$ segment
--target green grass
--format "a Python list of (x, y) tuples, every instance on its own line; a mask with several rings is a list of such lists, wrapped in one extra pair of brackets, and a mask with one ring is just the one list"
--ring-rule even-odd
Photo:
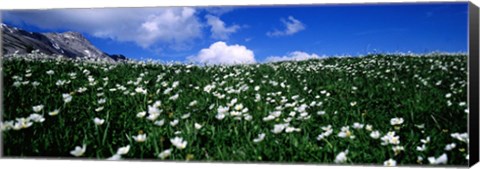
[[(332, 163), (340, 152), (348, 150), (346, 163), (357, 164), (381, 164), (391, 158), (399, 165), (429, 164), (428, 157), (438, 157), (444, 153), (448, 156), (448, 165), (467, 165), (468, 144), (451, 137), (451, 133), (467, 133), (467, 106), (458, 104), (467, 100), (467, 55), (402, 56), (384, 55), (372, 55), (359, 58), (333, 58), (293, 62), (229, 66), (197, 66), (138, 63), (113, 64), (84, 62), (69, 60), (11, 58), (3, 60), (4, 110), (2, 116), (4, 123), (33, 114), (32, 106), (45, 105), (41, 113), (45, 121), (20, 130), (9, 129), (3, 130), (3, 155), (10, 157), (73, 157), (70, 153), (76, 146), (87, 145), (86, 151), (81, 158), (104, 159), (116, 153), (118, 148), (130, 145), (130, 151), (121, 157), (125, 159), (159, 159), (157, 154), (172, 147), (172, 154), (164, 160), (185, 160), (189, 154), (192, 161), (212, 161), (306, 163)], [(395, 131), (400, 138), (400, 144), (405, 150), (396, 155), (392, 149), (393, 145), (381, 145), (382, 140), (370, 138), (370, 130), (351, 128), (354, 122), (373, 125), (373, 130), (379, 130), (382, 138), (388, 131)], [(251, 120), (237, 120), (227, 114), (223, 120), (216, 119), (218, 107), (226, 105), (236, 98), (238, 103), (249, 109), (246, 113), (252, 116)], [(306, 111), (311, 118), (305, 120), (297, 119), (302, 112), (297, 112), (290, 122), (290, 126), (300, 128), (299, 132), (273, 134), (271, 130), (290, 116), (289, 113), (302, 104), (308, 105)], [(150, 119), (136, 117), (139, 112), (145, 111), (156, 101), (161, 101), (161, 113), (157, 120), (165, 119), (164, 126), (156, 126)], [(176, 136), (181, 137), (188, 142), (185, 149), (177, 149), (169, 140)], [(323, 140), (317, 140), (317, 136), (325, 132), (320, 128), (331, 124), (334, 132)], [(349, 126), (354, 139), (342, 138), (337, 135), (343, 126)], [(272, 121), (261, 120), (278, 107), (282, 106), (280, 116)], [(432, 138), (424, 152), (417, 151), (415, 147), (423, 145), (420, 140), (428, 137)], [(148, 134), (146, 142), (138, 143), (131, 138), (141, 132)], [(390, 124), (390, 119), (400, 117), (405, 120), (399, 129)], [(70, 92), (73, 96), (71, 103), (64, 103), (62, 95)], [(92, 120), (96, 117), (105, 119), (104, 125), (96, 126)], [(252, 141), (261, 133), (265, 133), (265, 139), (257, 144)], [(132, 96), (138, 86), (148, 91), (146, 95), (138, 93)], [(445, 145), (455, 142), (457, 147), (449, 151), (444, 150)], [(57, 86), (57, 80), (70, 80), (69, 84)], [(204, 91), (205, 86), (213, 84), (217, 86), (209, 92)], [(88, 76), (92, 76), (97, 81), (95, 85), (89, 85)], [(47, 114), (55, 109), (61, 109), (56, 117)], [(173, 127), (168, 123), (178, 118), (179, 124)], [(178, 100), (168, 100), (174, 94), (179, 94)], [(108, 99), (102, 106), (97, 101), (102, 98)], [(82, 93), (76, 92), (81, 86), (88, 89)], [(204, 126), (198, 130), (194, 128), (195, 122)], [(323, 103), (318, 106), (309, 106), (313, 101)], [(15, 81), (29, 83), (15, 87)], [(193, 100), (199, 102), (194, 106), (188, 106)], [(190, 117), (185, 120), (180, 117), (188, 113)], [(325, 111), (326, 115), (316, 115), (320, 110)], [(416, 160), (418, 156), (425, 158), (421, 163)], [(296, 103), (295, 107), (284, 107), (291, 103)], [(173, 90), (168, 94), (164, 94), (168, 87)], [(94, 110), (101, 106), (105, 107), (100, 112)], [(76, 78), (72, 79), (69, 73), (76, 73)], [(177, 81), (179, 86), (173, 88), (172, 83)], [(41, 84), (35, 87), (31, 83), (35, 81)], [(424, 123), (424, 129), (414, 127)], [(291, 98), (296, 95), (300, 96), (296, 101)], [(126, 87), (125, 92), (116, 84)], [(26, 77), (28, 69), (31, 73), (31, 77)], [(260, 100), (255, 100), (256, 94), (260, 95)], [(91, 73), (87, 76), (83, 70), (87, 70)], [(53, 69), (54, 75), (46, 74)], [(451, 94), (451, 98), (446, 98), (447, 93)], [(260, 86), (259, 90), (255, 91), (255, 86)], [(103, 92), (103, 96), (96, 95)], [(118, 91), (109, 91), (114, 88)]]

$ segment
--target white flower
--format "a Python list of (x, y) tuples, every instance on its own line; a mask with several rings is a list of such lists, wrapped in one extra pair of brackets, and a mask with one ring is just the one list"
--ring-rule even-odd
[(271, 115), (267, 115), (269, 116), (263, 118), (263, 121), (270, 121), (276, 118), (274, 117), (276, 116)]
[(187, 143), (187, 141), (184, 141), (183, 138), (177, 137), (173, 138), (175, 139), (170, 139), (171, 143), (176, 147), (179, 149), (184, 149), (186, 147)]
[(141, 118), (143, 118), (146, 114), (146, 112), (144, 111), (142, 112), (137, 113), (136, 117)]
[(399, 118), (395, 117), (396, 118), (392, 118), (390, 121), (390, 124), (393, 125), (401, 125), (404, 121), (404, 119), (403, 118)]
[(318, 110), (317, 115), (323, 115), (327, 112), (323, 111), (319, 111)]
[(265, 133), (261, 133), (257, 135), (259, 136), (252, 141), (255, 143), (257, 143), (263, 141), (265, 137)]
[(353, 106), (357, 105), (357, 102), (351, 102), (350, 105)]
[(158, 120), (153, 123), (158, 126), (163, 126), (164, 124), (164, 119), (160, 120)]
[(173, 128), (175, 126), (179, 123), (179, 120), (175, 119), (174, 120), (170, 122), (170, 124)]
[(33, 111), (38, 113), (39, 112), (43, 110), (44, 106), (45, 105), (36, 105), (38, 106), (34, 106), (32, 107)]
[(41, 123), (45, 121), (45, 119), (42, 115), (34, 113), (35, 114), (31, 114), (27, 119), (28, 120), (35, 121), (33, 122)]
[(287, 124), (275, 124), (274, 127), (274, 129), (272, 129), (272, 132), (276, 134), (280, 133), (289, 125)]
[(287, 133), (290, 133), (294, 131), (298, 132), (301, 131), (299, 128), (296, 128), (288, 126), (285, 128), (285, 132)]
[(177, 94), (174, 95), (169, 98), (169, 100), (174, 100), (174, 101), (178, 99), (179, 95)]
[(104, 119), (101, 119), (97, 117), (96, 116), (93, 120), (95, 125), (99, 125), (98, 126), (102, 125), (105, 121)]
[(416, 150), (422, 152), (426, 150), (426, 145), (424, 144), (422, 146), (418, 146), (417, 145)]
[(362, 129), (364, 126), (365, 125), (357, 122), (356, 121), (353, 125), (353, 128), (356, 129)]
[(59, 109), (55, 109), (54, 111), (47, 113), (51, 116), (55, 116), (58, 115), (60, 110)]
[(368, 131), (372, 131), (373, 130), (373, 126), (369, 124), (368, 123), (365, 127), (366, 130)]
[(103, 105), (102, 107), (99, 107), (94, 110), (97, 112), (99, 112), (103, 110), (104, 109)]
[(120, 155), (124, 155), (128, 153), (130, 149), (130, 145), (128, 145), (124, 147), (120, 147), (117, 151), (117, 154)]
[(396, 161), (392, 159), (390, 159), (384, 162), (384, 166), (396, 166)]
[(449, 98), (453, 95), (451, 93), (447, 93), (445, 96), (447, 98)]
[(106, 102), (106, 98), (105, 98), (98, 100), (98, 104), (104, 104)]
[(189, 103), (190, 108), (191, 107), (195, 106), (196, 104), (197, 106), (198, 101), (195, 100)]
[(147, 93), (147, 90), (140, 87), (137, 87), (135, 90), (135, 92), (145, 94)]
[(171, 153), (172, 149), (169, 149), (165, 150), (158, 155), (159, 158), (164, 159), (171, 155)]
[(238, 111), (242, 110), (243, 108), (243, 104), (238, 104), (234, 106), (234, 109)]
[(86, 149), (86, 145), (84, 143), (82, 147), (78, 146), (76, 146), (74, 150), (70, 151), (70, 154), (77, 157), (81, 156), (85, 153)]
[(201, 129), (203, 126), (201, 124), (195, 123), (194, 126), (197, 130)]
[(430, 141), (430, 137), (429, 136), (425, 139), (421, 139), (421, 142), (425, 144), (429, 143)]
[(384, 142), (381, 143), (382, 145), (393, 144), (397, 145), (400, 144), (400, 138), (399, 136), (395, 136), (395, 132), (393, 131), (388, 132), (385, 136), (384, 136), (380, 139)]
[(461, 102), (460, 101), (459, 106), (466, 106), (466, 102)]
[(217, 110), (218, 113), (223, 114), (224, 114), (229, 111), (229, 108), (227, 107), (218, 107)]
[(45, 74), (52, 75), (54, 74), (54, 71), (52, 70), (50, 70), (45, 72), (47, 73)]
[(72, 98), (72, 95), (68, 94), (62, 94), (63, 99), (65, 103), (67, 103), (71, 102)]
[(468, 143), (469, 141), (468, 133), (461, 133), (463, 134), (457, 133), (453, 133), (452, 132), (451, 137), (456, 139), (460, 141)]
[(377, 130), (374, 131), (370, 133), (370, 137), (372, 137), (374, 139), (378, 139), (380, 136), (380, 132)]
[(334, 162), (338, 164), (339, 163), (345, 163), (347, 159), (348, 150), (344, 151), (343, 151), (338, 154), (337, 155)]
[(121, 155), (119, 154), (114, 154), (113, 156), (106, 159), (107, 160), (115, 161), (116, 160), (120, 160), (121, 159)]
[(444, 149), (447, 151), (449, 151), (455, 148), (456, 146), (456, 144), (455, 143), (451, 143), (451, 144), (446, 145)]
[(433, 157), (428, 157), (428, 162), (429, 160), (430, 164), (436, 165), (441, 164), (446, 164), (448, 160), (447, 154), (445, 153), (440, 156), (441, 157), (436, 158), (432, 156)]
[(147, 135), (145, 134), (140, 134), (136, 136), (132, 136), (133, 139), (137, 142), (145, 142), (147, 137)]
[(185, 119), (190, 117), (190, 113), (186, 113), (188, 114), (185, 114), (180, 118)]
[(216, 116), (217, 119), (220, 120), (224, 119), (225, 118), (225, 114), (221, 113), (218, 113)]

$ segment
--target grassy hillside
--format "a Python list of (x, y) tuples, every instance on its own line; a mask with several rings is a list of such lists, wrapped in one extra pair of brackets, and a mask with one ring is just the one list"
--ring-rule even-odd
[[(72, 157), (96, 159), (105, 159), (113, 156), (121, 146), (125, 148), (116, 157), (127, 159), (140, 159), (257, 162), (343, 163), (388, 165), (395, 161), (397, 165), (434, 164), (467, 165), (468, 146), (467, 125), (467, 55), (396, 56), (392, 55), (371, 55), (358, 58), (332, 58), (306, 61), (230, 66), (203, 66), (133, 62), (116, 64), (85, 62), (70, 60), (12, 58), (3, 61), (4, 84), (3, 137), (3, 155), (29, 157)], [(146, 141), (136, 140), (132, 137), (146, 133)], [(85, 151), (71, 152), (77, 146), (86, 146)]]

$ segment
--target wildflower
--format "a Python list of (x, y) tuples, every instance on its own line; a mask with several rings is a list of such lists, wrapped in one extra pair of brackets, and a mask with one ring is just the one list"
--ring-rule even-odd
[(319, 111), (318, 110), (317, 115), (323, 115), (327, 113), (324, 111)]
[(460, 101), (459, 106), (466, 106), (466, 102), (461, 102)]
[(384, 166), (396, 166), (396, 161), (392, 159), (390, 159), (384, 162)]
[(449, 98), (453, 95), (451, 93), (447, 93), (445, 96), (447, 98)]
[(103, 105), (102, 107), (99, 107), (94, 110), (97, 112), (99, 112), (103, 110), (104, 109)]
[(390, 124), (393, 125), (401, 125), (404, 121), (404, 119), (403, 118), (399, 118), (395, 117), (397, 118), (393, 118), (390, 120)]
[(285, 132), (287, 133), (290, 133), (294, 131), (298, 132), (301, 131), (299, 128), (296, 128), (288, 126), (285, 128)]
[(173, 100), (174, 101), (178, 99), (179, 95), (177, 94), (174, 95), (169, 98), (169, 100)]
[(347, 159), (348, 150), (346, 150), (341, 152), (340, 152), (336, 157), (334, 162), (338, 164), (339, 163), (345, 163)]
[(186, 113), (188, 114), (185, 114), (180, 118), (185, 119), (190, 117), (190, 113)]
[(96, 116), (93, 120), (95, 125), (99, 126), (103, 124), (105, 121), (104, 119), (101, 119), (97, 117)]
[(47, 73), (45, 74), (52, 75), (54, 74), (54, 71), (52, 70), (50, 70), (45, 72)]
[(430, 137), (429, 136), (425, 139), (421, 139), (420, 141), (425, 144), (429, 143), (430, 141)]
[(171, 120), (170, 124), (172, 127), (176, 126), (179, 122), (180, 121), (176, 119), (172, 121)]
[(184, 149), (186, 147), (187, 143), (187, 141), (184, 141), (183, 138), (177, 137), (173, 138), (175, 139), (170, 139), (171, 143), (176, 147), (179, 149)]
[(436, 158), (432, 156), (433, 157), (428, 157), (428, 159), (429, 163), (435, 165), (442, 164), (446, 164), (448, 160), (447, 154), (445, 153), (440, 156), (441, 157)]
[(164, 124), (164, 119), (160, 120), (158, 120), (153, 123), (158, 126), (163, 126)]
[(276, 134), (277, 134), (282, 132), (288, 125), (289, 124), (275, 124), (274, 127), (275, 128), (271, 131)]
[(252, 141), (255, 143), (257, 143), (263, 141), (265, 137), (265, 133), (261, 133), (257, 135), (259, 136)]
[(107, 160), (115, 161), (116, 160), (120, 160), (121, 159), (121, 155), (119, 154), (114, 154), (113, 156), (106, 159)]
[(196, 104), (197, 106), (198, 101), (195, 100), (189, 103), (190, 108), (191, 107), (195, 106)]
[(416, 150), (422, 152), (426, 150), (426, 145), (424, 144), (422, 146), (418, 146), (417, 145)]
[(449, 151), (450, 151), (456, 147), (456, 144), (454, 143), (450, 143), (452, 144), (447, 144), (444, 149), (444, 150)]
[(124, 155), (128, 153), (130, 149), (130, 145), (128, 145), (124, 147), (120, 147), (117, 151), (117, 154), (120, 155)]
[(36, 105), (38, 106), (34, 106), (32, 107), (33, 111), (38, 113), (39, 112), (43, 110), (44, 106), (45, 105)]
[(357, 122), (356, 122), (353, 124), (353, 128), (358, 129), (362, 129), (364, 126), (365, 125)]
[(164, 159), (171, 155), (171, 153), (172, 149), (168, 149), (163, 151), (158, 155), (159, 158)]
[(146, 114), (146, 112), (144, 111), (137, 113), (136, 117), (141, 118), (143, 118)]
[(404, 147), (402, 146), (395, 146), (393, 147), (392, 148), (394, 152), (396, 156), (397, 155), (402, 151), (404, 151)]
[(368, 123), (365, 127), (366, 130), (368, 131), (372, 131), (373, 130), (373, 126), (369, 124)]
[(378, 139), (380, 136), (380, 132), (377, 130), (374, 131), (370, 133), (370, 137), (372, 137), (374, 139)]
[(98, 99), (98, 104), (104, 104), (106, 101), (106, 99), (104, 98), (99, 100)]
[(70, 151), (70, 154), (77, 157), (81, 156), (85, 153), (86, 149), (86, 145), (84, 143), (82, 147), (78, 146), (76, 146), (74, 150)]
[(468, 143), (469, 138), (468, 137), (468, 133), (461, 133), (463, 134), (457, 133), (453, 133), (452, 132), (451, 137), (456, 139), (460, 141)]
[(132, 136), (133, 139), (137, 142), (145, 142), (147, 137), (146, 134), (140, 134), (136, 136)]
[(54, 111), (47, 113), (51, 116), (55, 116), (59, 114), (59, 109), (55, 109)]
[(203, 126), (197, 123), (195, 123), (194, 126), (197, 130), (201, 129)]
[(400, 144), (399, 136), (395, 136), (395, 132), (391, 131), (389, 132), (384, 136), (380, 139), (384, 142), (381, 143), (382, 145), (393, 144), (397, 145)]
[(351, 102), (350, 105), (353, 106), (357, 105), (357, 102)]
[(72, 98), (72, 95), (68, 94), (62, 94), (63, 99), (65, 103), (67, 103), (71, 102)]
[(219, 120), (221, 120), (225, 118), (225, 114), (221, 113), (218, 113), (215, 117)]
[(28, 120), (31, 120), (38, 123), (41, 123), (45, 121), (45, 119), (42, 115), (38, 114), (34, 114), (36, 113), (32, 114), (28, 117)]

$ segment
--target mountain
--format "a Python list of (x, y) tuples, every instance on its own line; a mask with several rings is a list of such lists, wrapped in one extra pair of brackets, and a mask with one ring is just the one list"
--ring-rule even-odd
[(122, 55), (116, 54), (110, 55), (98, 49), (93, 45), (81, 34), (77, 32), (51, 33), (44, 33), (30, 32), (3, 24), (1, 25), (2, 35), (2, 50), (4, 55), (12, 54), (16, 52), (19, 54), (24, 54), (32, 52), (34, 50), (39, 50), (39, 52), (49, 55), (63, 55), (64, 57), (73, 58), (88, 59), (109, 61), (111, 62), (128, 60), (128, 58)]

